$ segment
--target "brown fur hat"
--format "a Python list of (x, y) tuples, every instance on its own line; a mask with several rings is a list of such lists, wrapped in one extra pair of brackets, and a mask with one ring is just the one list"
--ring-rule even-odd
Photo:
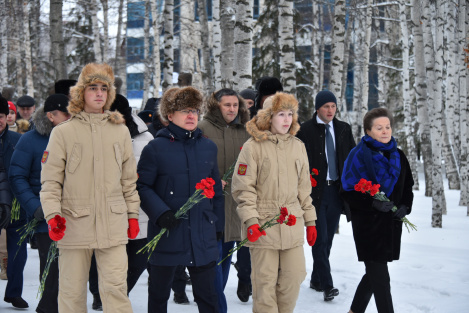
[(290, 128), (289, 133), (294, 136), (298, 131), (300, 127), (298, 120), (298, 102), (293, 95), (281, 92), (277, 92), (276, 94), (269, 97), (264, 101), (263, 109), (259, 110), (256, 116), (246, 124), (246, 129), (256, 141), (262, 141), (268, 138), (266, 131), (269, 131), (271, 127), (271, 120), (273, 115), (278, 112), (284, 110), (293, 110), (293, 115), (292, 124)]
[(158, 107), (159, 115), (163, 121), (169, 122), (168, 115), (180, 110), (188, 108), (192, 108), (200, 110), (203, 104), (203, 96), (201, 92), (195, 88), (190, 86), (182, 88), (172, 88), (167, 90), (164, 94), (162, 98)]
[[(211, 112), (213, 115), (216, 111), (220, 110), (218, 98), (221, 99), (225, 94), (229, 96), (237, 96), (239, 103), (239, 107), (238, 112), (239, 122), (244, 125), (248, 122), (250, 117), (249, 110), (244, 99), (236, 92), (230, 89), (222, 89), (212, 93), (205, 101), (204, 110), (204, 114)], [(219, 95), (220, 92), (222, 92), (222, 96)]]
[(108, 89), (107, 100), (102, 110), (109, 110), (116, 96), (116, 90), (114, 85), (115, 79), (113, 71), (111, 66), (105, 63), (101, 64), (93, 63), (89, 63), (83, 68), (76, 84), (70, 88), (70, 99), (68, 107), (69, 113), (73, 116), (84, 110), (84, 91), (87, 86), (93, 83), (101, 83), (107, 85)]

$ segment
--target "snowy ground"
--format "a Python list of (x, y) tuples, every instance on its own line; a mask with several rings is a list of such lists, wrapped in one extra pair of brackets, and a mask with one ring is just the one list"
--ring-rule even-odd
[[(469, 312), (469, 218), (466, 214), (466, 208), (459, 206), (459, 191), (446, 190), (448, 214), (443, 217), (443, 229), (431, 228), (431, 199), (424, 197), (422, 190), (415, 192), (414, 207), (409, 219), (419, 227), (417, 232), (408, 233), (404, 230), (402, 239), (401, 260), (389, 264), (392, 292), (395, 312), (421, 313), (458, 313)], [(340, 222), (340, 234), (335, 237), (331, 255), (331, 264), (335, 286), (340, 290), (340, 295), (330, 302), (324, 302), (321, 294), (309, 288), (309, 278), (312, 268), (311, 248), (305, 246), (308, 276), (302, 285), (295, 312), (342, 313), (348, 312), (356, 287), (364, 273), (364, 265), (357, 260), (351, 227), (343, 217)], [(34, 312), (37, 304), (38, 276), (39, 261), (37, 251), (29, 249), (25, 273), (23, 297), (31, 307), (23, 312)], [(238, 313), (251, 312), (252, 300), (246, 303), (240, 302), (236, 294), (237, 282), (236, 271), (232, 268), (225, 292), (227, 298), (229, 311)], [(147, 274), (144, 273), (130, 295), (134, 312), (147, 312)], [(189, 285), (187, 291), (191, 304), (184, 306), (174, 304), (171, 297), (168, 312), (198, 312), (192, 296), (191, 288)], [(18, 312), (11, 305), (0, 300), (0, 312)], [(372, 298), (367, 313), (377, 313), (373, 299)], [(88, 308), (91, 313), (92, 295), (88, 294)], [(0, 290), (2, 294), (7, 281), (0, 281)], [(425, 183), (420, 180), (421, 190)]]

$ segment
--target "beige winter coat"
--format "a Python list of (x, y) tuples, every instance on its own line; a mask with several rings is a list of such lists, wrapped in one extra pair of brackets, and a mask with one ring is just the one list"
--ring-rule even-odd
[(42, 166), (41, 179), (42, 186), (40, 197), (45, 216), (48, 221), (58, 213), (66, 219), (65, 237), (57, 243), (59, 248), (106, 248), (127, 243), (128, 218), (138, 218), (140, 201), (136, 188), (137, 173), (130, 134), (120, 113), (106, 111), (102, 114), (90, 114), (82, 111), (73, 115), (71, 119), (55, 127), (51, 134)]
[(266, 236), (262, 236), (254, 243), (248, 242), (246, 246), (259, 248), (274, 249), (288, 249), (298, 246), (303, 245), (305, 236), (304, 227), (315, 225), (316, 213), (310, 196), (311, 186), (309, 175), (309, 166), (306, 151), (303, 143), (290, 133), (283, 135), (274, 135), (269, 131), (260, 131), (251, 120), (248, 124), (248, 130), (253, 136), (244, 145), (238, 159), (232, 181), (232, 194), (238, 204), (237, 211), (242, 224), (241, 236), (246, 239), (248, 227), (257, 223), (262, 226), (266, 222), (279, 213), (281, 207), (286, 207), (289, 213), (294, 214), (297, 219), (296, 225), (292, 226), (282, 225), (276, 225), (266, 230)]
[[(239, 106), (239, 112), (237, 118), (229, 125), (226, 124), (220, 111), (216, 100), (213, 96), (208, 99), (206, 107), (208, 111), (204, 116), (204, 120), (200, 121), (198, 126), (206, 137), (213, 141), (217, 146), (218, 150), (217, 159), (219, 171), (222, 179), (224, 174), (235, 162), (240, 152), (243, 145), (250, 137), (245, 128), (245, 124), (249, 119), (249, 112), (244, 101), (240, 97)], [(225, 219), (224, 242), (241, 241), (241, 223), (236, 212), (237, 205), (231, 195), (231, 176), (225, 189)]]

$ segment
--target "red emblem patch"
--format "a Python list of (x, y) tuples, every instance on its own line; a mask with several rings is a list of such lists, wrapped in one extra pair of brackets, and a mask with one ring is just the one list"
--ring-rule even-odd
[(238, 173), (238, 175), (245, 175), (247, 170), (247, 165), (245, 164), (239, 164)]
[(44, 163), (42, 164), (46, 163), (49, 153), (48, 151), (44, 151), (41, 161), (41, 163)]

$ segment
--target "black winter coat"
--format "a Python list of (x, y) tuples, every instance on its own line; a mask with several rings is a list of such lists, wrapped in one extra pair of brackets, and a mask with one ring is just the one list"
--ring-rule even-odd
[[(341, 196), (350, 206), (352, 217), (352, 228), (359, 262), (360, 261), (386, 261), (390, 262), (399, 259), (401, 242), (402, 226), (402, 222), (394, 217), (394, 213), (390, 212), (384, 213), (372, 208), (373, 199), (370, 195), (355, 191), (347, 191), (341, 190)], [(400, 155), (401, 171), (392, 193), (389, 198), (398, 207), (402, 204), (408, 206), (408, 213), (412, 212), (413, 194), (412, 188), (414, 183), (409, 163), (402, 150), (398, 149)]]
[(13, 196), (8, 178), (8, 174), (12, 156), (16, 145), (21, 135), (19, 133), (13, 132), (8, 130), (8, 124), (4, 131), (0, 135), (0, 204), (6, 205), (11, 208)]
[(137, 167), (138, 175), (137, 188), (140, 196), (142, 209), (149, 216), (148, 231), (149, 241), (160, 232), (161, 228), (157, 224), (157, 220), (165, 211), (172, 210), (175, 214), (195, 191), (196, 184), (204, 178), (210, 177), (214, 179), (216, 183), (214, 187), (215, 195), (214, 199), (204, 199), (188, 211), (187, 218), (179, 218), (179, 224), (174, 228), (170, 230), (162, 237), (150, 259), (150, 264), (164, 266), (201, 266), (217, 260), (218, 252), (216, 232), (222, 232), (224, 228), (224, 197), (217, 162), (217, 147), (212, 141), (202, 136), (201, 129), (189, 132), (171, 123), (168, 127), (159, 131), (156, 136), (143, 150)]
[[(317, 113), (314, 113), (313, 118), (301, 124), (300, 130), (296, 136), (304, 142), (308, 156), (310, 171), (314, 168), (319, 171), (318, 176), (314, 176), (317, 182), (317, 186), (312, 188), (311, 196), (313, 200), (313, 204), (318, 211), (321, 204), (321, 198), (327, 176), (327, 160), (325, 152), (325, 124), (317, 124)], [(339, 179), (342, 174), (344, 163), (349, 153), (356, 145), (352, 135), (351, 128), (349, 124), (334, 118), (333, 122), (335, 139), (336, 153), (338, 163)], [(344, 205), (343, 209), (348, 221), (350, 219), (350, 212), (348, 206)]]

